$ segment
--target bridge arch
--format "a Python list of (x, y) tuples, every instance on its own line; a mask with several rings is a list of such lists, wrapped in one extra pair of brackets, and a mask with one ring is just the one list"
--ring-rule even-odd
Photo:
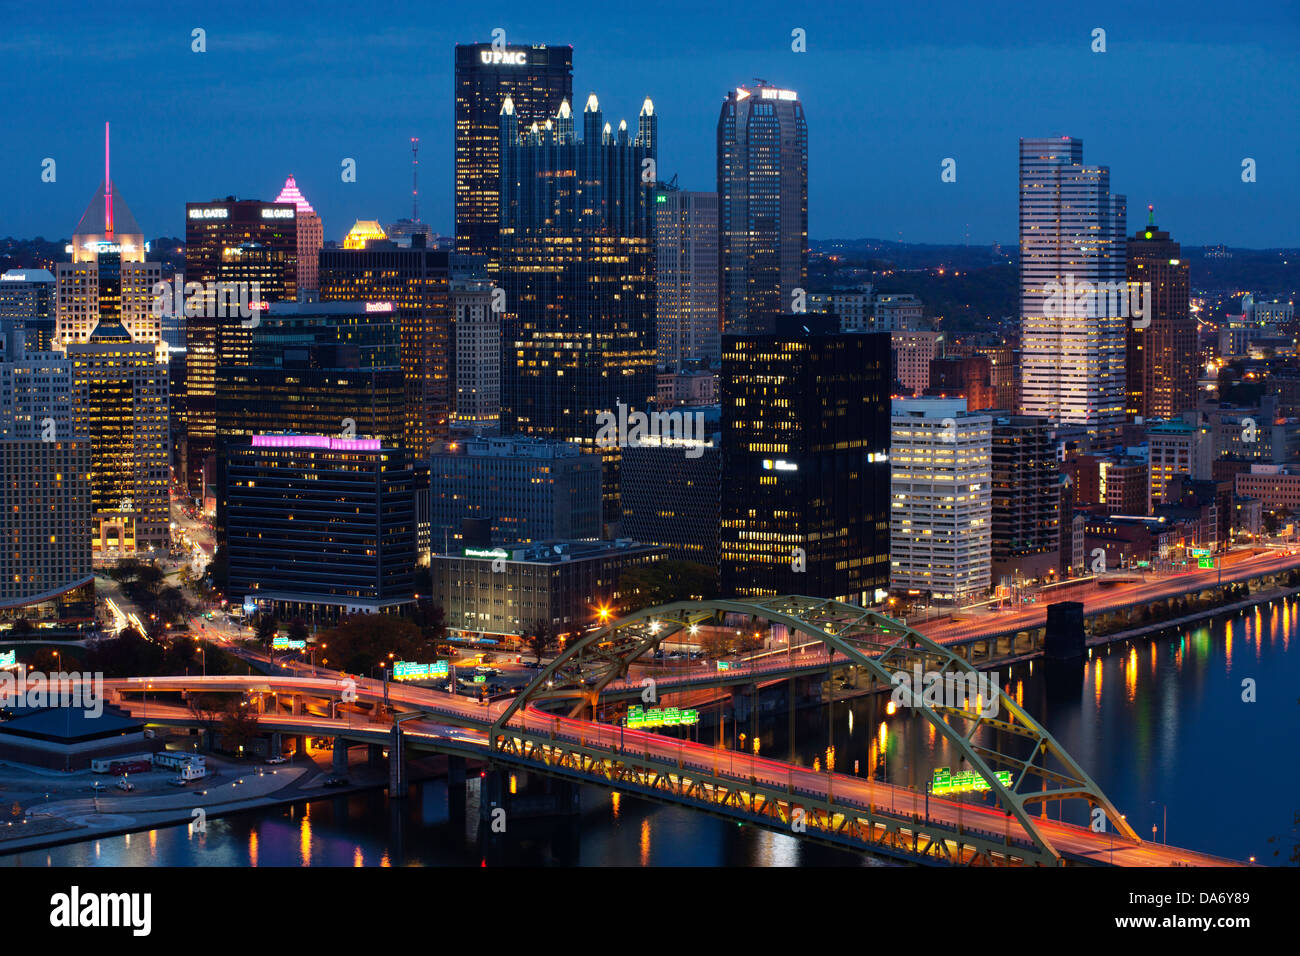
[[(884, 614), (843, 602), (807, 596), (789, 595), (769, 598), (684, 601), (636, 611), (575, 640), (545, 667), (492, 724), (491, 739), (495, 747), (512, 718), (523, 709), (543, 700), (575, 699), (574, 715), (589, 705), (594, 711), (602, 691), (613, 681), (626, 678), (631, 663), (669, 638), (729, 612), (784, 625), (791, 632), (824, 643), (830, 656), (827, 666), (857, 665), (888, 686), (898, 674), (932, 673), (972, 682), (978, 670), (954, 652)], [(1098, 786), (1048, 732), (999, 685), (991, 685), (998, 705), (980, 710), (927, 702), (921, 693), (910, 694), (911, 704), (955, 749), (986, 782), (1003, 810), (1013, 817), (1043, 852), (1059, 859), (1060, 855), (1033, 821), (1027, 807), (1048, 800), (1081, 799), (1102, 810), (1116, 832), (1137, 843), (1142, 841)], [(997, 737), (1022, 740), (1021, 754), (1005, 753)], [(1011, 771), (1011, 785), (1006, 787), (996, 775), (997, 770)]]

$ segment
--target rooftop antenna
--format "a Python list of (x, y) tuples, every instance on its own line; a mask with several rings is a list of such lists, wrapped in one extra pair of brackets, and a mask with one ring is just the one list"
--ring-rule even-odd
[(1148, 227), (1154, 226), (1153, 208), (1153, 204), (1148, 204)]
[(413, 160), (413, 204), (412, 221), (419, 222), (418, 209), (418, 155), (419, 141), (418, 137), (411, 137)]
[(106, 234), (107, 239), (113, 238), (113, 219), (112, 196), (112, 187), (110, 175), (110, 129), (109, 122), (105, 121), (105, 212)]

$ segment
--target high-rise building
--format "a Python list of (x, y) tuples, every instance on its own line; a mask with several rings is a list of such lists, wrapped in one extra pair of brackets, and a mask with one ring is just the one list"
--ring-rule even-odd
[(891, 334), (892, 363), (894, 380), (901, 384), (906, 391), (913, 394), (922, 394), (930, 385), (930, 374), (932, 361), (941, 356), (944, 340), (943, 333), (931, 331), (896, 331)]
[(71, 366), (69, 406), (72, 435), (89, 442), (90, 536), (93, 558), (105, 561), (164, 551), (170, 546), (169, 480), (170, 476), (169, 389), (167, 347), (160, 337), (159, 291), (161, 266), (145, 261), (146, 248), (142, 232), (108, 174), (106, 128), (106, 176), (72, 236), (72, 262), (58, 265), (58, 295), (55, 343)]
[(992, 533), (991, 548), (992, 572), (996, 579), (1006, 576), (1025, 581), (1042, 580), (1056, 571), (1059, 561), (1060, 533), (1060, 474), (1051, 424), (1047, 419), (1018, 415), (1011, 411), (994, 410), (987, 413), (991, 416)]
[(507, 98), (511, 101), (521, 131), (545, 122), (558, 113), (562, 102), (572, 103), (572, 46), (508, 46), (486, 43), (455, 46), (455, 231), (457, 252), (485, 256), (491, 278), (497, 276), (501, 173), (500, 113)]
[(983, 597), (991, 586), (992, 477), (991, 450), (992, 419), (988, 414), (966, 412), (965, 399), (897, 399), (892, 404), (890, 456), (892, 475), (890, 543), (890, 587), (895, 591), (922, 596), (937, 604), (961, 604)]
[(655, 295), (652, 199), (657, 120), (651, 100), (645, 99), (634, 135), (622, 121), (616, 131), (605, 122), (594, 92), (583, 107), (583, 139), (577, 139), (569, 103), (564, 102), (551, 120), (521, 128), (511, 100), (506, 99), (501, 111), (501, 282), (504, 292), (501, 431), (576, 442), (589, 451), (600, 451), (605, 461), (605, 521), (618, 520), (617, 446), (597, 448), (598, 414), (617, 411), (619, 404), (643, 410), (655, 392)]
[(443, 552), (463, 541), (464, 521), (482, 519), (488, 523), (492, 544), (541, 541), (553, 538), (576, 539), (599, 538), (601, 530), (601, 466), (598, 458), (583, 453), (574, 444), (518, 437), (491, 437), (452, 442), (434, 451), (430, 457), (431, 485), (431, 545)]
[(276, 199), (275, 203), (293, 203), (296, 208), (297, 255), (296, 287), (299, 292), (306, 290), (315, 290), (319, 289), (318, 270), (318, 255), (323, 246), (323, 224), (319, 216), (298, 188), (294, 176), (290, 175)]
[(56, 323), (56, 281), (53, 273), (43, 269), (10, 269), (0, 275), (0, 335), (8, 335), (19, 329), (25, 330), (28, 349), (36, 351), (50, 351), (54, 346)]
[(717, 178), (721, 296), (721, 326), (724, 333), (757, 332), (769, 327), (772, 317), (802, 307), (795, 299), (795, 290), (806, 288), (808, 235), (808, 137), (803, 107), (794, 91), (779, 89), (759, 81), (752, 87), (739, 87), (726, 94), (717, 126)]
[(877, 324), (875, 317), (875, 298), (871, 284), (867, 283), (853, 290), (841, 290), (809, 293), (807, 297), (808, 311), (830, 313), (838, 316), (841, 332), (893, 331)]
[(1209, 430), (1183, 420), (1154, 422), (1147, 430), (1150, 489), (1148, 511), (1165, 502), (1167, 486), (1175, 475), (1184, 474), (1196, 479), (1209, 478), (1213, 439)]
[(717, 571), (719, 559), (719, 533), (721, 517), (721, 407), (714, 406), (690, 408), (689, 412), (704, 416), (704, 427), (700, 446), (688, 455), (685, 448), (658, 442), (646, 442), (624, 449), (621, 475), (622, 533), (633, 540), (666, 548), (670, 559), (693, 562)]
[(988, 359), (981, 355), (935, 357), (931, 362), (929, 382), (924, 394), (966, 398), (969, 411), (975, 411), (994, 408), (996, 394), (991, 382), (991, 366)]
[(833, 318), (809, 313), (777, 317), (772, 334), (724, 336), (721, 379), (722, 415), (722, 517), (720, 543), (720, 588), (726, 596), (804, 594), (872, 604), (888, 584), (889, 468), (888, 464), (889, 338), (880, 334), (840, 333)]
[(657, 337), (657, 362), (660, 367), (680, 371), (687, 366), (717, 364), (720, 352), (718, 257), (718, 199), (716, 193), (681, 191), (672, 186), (656, 190), (654, 204)]
[(363, 302), (366, 309), (390, 316), (400, 333), (400, 358), (406, 392), (404, 448), (417, 460), (424, 458), (437, 442), (448, 438), (451, 409), (448, 358), (452, 322), (450, 292), (451, 253), (425, 248), (423, 236), (416, 235), (410, 247), (400, 247), (385, 239), (370, 239), (361, 248), (323, 250), (320, 255), (320, 300)]
[(500, 312), (493, 308), (493, 286), (482, 276), (459, 274), (452, 277), (450, 288), (453, 316), (453, 328), (449, 361), (449, 376), (453, 385), (453, 421), (458, 426), (480, 430), (496, 429), (499, 425), (501, 384), (501, 331)]
[(413, 605), (417, 554), (414, 469), (404, 453), (378, 440), (305, 435), (254, 435), (249, 444), (228, 447), (224, 495), (228, 502), (227, 526), (230, 593), (268, 608), (278, 616), (328, 622), (350, 613), (396, 613)]
[(1129, 323), (1127, 331), (1126, 386), (1126, 410), (1129, 417), (1169, 419), (1195, 407), (1197, 402), (1196, 385), (1199, 366), (1197, 351), (1197, 325), (1190, 313), (1189, 263), (1182, 258), (1180, 245), (1154, 225), (1153, 215), (1149, 206), (1148, 225), (1127, 240), (1127, 276), (1131, 290), (1150, 286), (1150, 314), (1143, 317), (1141, 327), (1135, 322)]
[[(192, 496), (206, 500), (213, 488), (215, 460), (215, 387), (217, 366), (245, 362), (253, 319), (240, 308), (227, 308), (230, 297), (253, 309), (264, 303), (296, 299), (298, 272), (297, 206), (293, 203), (227, 199), (186, 204), (186, 283), (200, 283), (203, 291), (197, 298), (197, 308), (186, 318), (186, 368), (185, 423), (187, 456), (184, 483)], [(238, 291), (232, 295), (219, 292), (222, 283), (244, 283), (224, 288)]]
[(1109, 167), (1084, 165), (1082, 140), (1068, 137), (1020, 140), (1019, 198), (1022, 412), (1087, 427), (1089, 433), (1104, 439), (1117, 438), (1124, 418), (1125, 332), (1129, 311), (1125, 259), (1126, 204), (1123, 196), (1111, 195)]

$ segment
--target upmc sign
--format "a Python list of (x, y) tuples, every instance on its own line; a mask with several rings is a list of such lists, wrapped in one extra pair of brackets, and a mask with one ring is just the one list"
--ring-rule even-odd
[(495, 50), (484, 50), (480, 52), (480, 61), (486, 65), (510, 65), (521, 66), (527, 64), (527, 55), (525, 51), (503, 51)]

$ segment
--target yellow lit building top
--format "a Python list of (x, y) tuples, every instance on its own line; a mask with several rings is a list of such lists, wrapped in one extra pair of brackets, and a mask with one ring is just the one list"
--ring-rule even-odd
[(343, 244), (343, 249), (363, 249), (368, 241), (387, 239), (386, 235), (377, 221), (369, 220), (358, 220), (354, 225), (345, 238)]

